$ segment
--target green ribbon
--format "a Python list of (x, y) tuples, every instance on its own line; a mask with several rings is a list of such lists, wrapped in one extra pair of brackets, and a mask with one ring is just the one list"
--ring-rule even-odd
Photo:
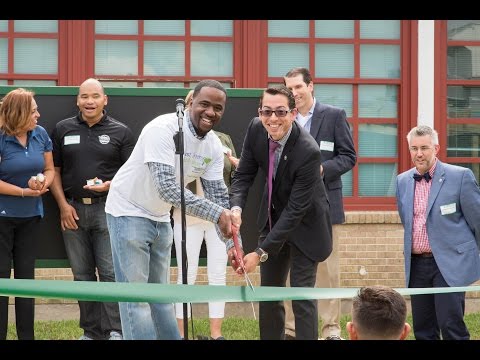
[[(75, 299), (85, 301), (130, 302), (172, 303), (180, 302), (201, 303), (214, 301), (237, 302), (320, 299), (351, 298), (357, 294), (359, 288), (303, 288), (271, 287), (263, 286), (255, 287), (254, 293), (249, 287), (241, 286), (178, 285), (170, 284), (136, 283), (99, 282), (87, 281), (32, 280), (14, 279), (0, 279), (0, 295), (9, 296), (35, 298)], [(395, 288), (402, 295), (410, 295), (444, 293), (480, 291), (480, 286), (467, 286), (462, 287), (404, 288)]]

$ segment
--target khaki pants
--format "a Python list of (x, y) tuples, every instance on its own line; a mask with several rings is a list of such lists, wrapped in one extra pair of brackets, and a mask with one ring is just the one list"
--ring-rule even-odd
[[(333, 247), (331, 255), (324, 261), (319, 263), (317, 269), (315, 288), (340, 288), (339, 250), (339, 237), (340, 225), (336, 224), (332, 226), (332, 237)], [(341, 335), (340, 323), (341, 305), (340, 299), (323, 299), (318, 301), (318, 306), (319, 314), (322, 320), (322, 332), (321, 336), (324, 338), (331, 335)], [(284, 301), (285, 307), (285, 333), (295, 337), (295, 326), (294, 317), (292, 309), (291, 301)], [(288, 287), (290, 283), (290, 274), (288, 274), (287, 283)]]

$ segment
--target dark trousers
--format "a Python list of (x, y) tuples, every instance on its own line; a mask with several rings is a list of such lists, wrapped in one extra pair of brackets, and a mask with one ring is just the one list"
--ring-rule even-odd
[[(14, 275), (14, 279), (34, 279), (35, 260), (36, 248), (35, 228), (40, 218), (39, 216), (24, 218), (0, 217), (0, 278), (10, 278), (12, 261), (13, 261)], [(17, 336), (19, 340), (34, 340), (34, 299), (15, 297), (15, 312)], [(0, 298), (0, 340), (5, 340), (7, 336), (8, 314), (8, 297), (4, 296)]]
[[(314, 287), (316, 278), (316, 273), (318, 262), (313, 261), (307, 257), (293, 245), (286, 243), (282, 248), (278, 255), (269, 254), (268, 260), (260, 265), (261, 281), (261, 286), (270, 286), (285, 287), (287, 275), (290, 268), (290, 287)], [(265, 340), (283, 340), (285, 335), (285, 313), (283, 301), (263, 301), (259, 303), (259, 317), (260, 339)], [(318, 319), (317, 300), (297, 300), (292, 302), (292, 307), (295, 319), (296, 339), (301, 340), (318, 340)], [(266, 235), (261, 235), (259, 244), (264, 239)]]
[[(71, 266), (75, 281), (97, 281), (97, 272), (99, 282), (115, 282), (115, 278), (110, 240), (105, 213), (105, 204), (101, 202), (90, 205), (86, 205), (72, 201), (68, 201), (75, 208), (80, 219), (77, 222), (78, 230), (63, 230), (63, 236), (66, 252)], [(80, 326), (84, 331), (84, 335), (94, 339), (107, 339), (111, 330), (122, 332), (118, 302), (78, 301), (80, 310)]]
[[(412, 314), (414, 335), (417, 340), (440, 340), (441, 338), (445, 340), (470, 340), (470, 335), (464, 321), (465, 301), (465, 292), (455, 293), (416, 295), (411, 295)], [(449, 286), (443, 277), (433, 257), (428, 258), (416, 257), (412, 257), (409, 288), (445, 287)]]

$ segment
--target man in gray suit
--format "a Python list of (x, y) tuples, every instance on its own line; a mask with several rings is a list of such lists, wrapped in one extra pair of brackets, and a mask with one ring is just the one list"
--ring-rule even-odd
[[(415, 167), (397, 176), (397, 201), (398, 209), (404, 229), (405, 278), (408, 287), (414, 288), (467, 286), (480, 278), (479, 244), (480, 240), (480, 191), (472, 170), (440, 162), (436, 156), (439, 150), (438, 133), (428, 126), (422, 125), (413, 128), (407, 136), (411, 158)], [(465, 305), (465, 292), (455, 293), (416, 295), (411, 297), (414, 337), (419, 340), (437, 340), (441, 337), (445, 340), (469, 340), (470, 334), (463, 320)]]
[[(330, 215), (332, 226), (333, 251), (326, 261), (319, 263), (317, 270), (315, 287), (322, 288), (336, 288), (340, 286), (339, 252), (339, 236), (340, 226), (345, 220), (343, 204), (342, 185), (341, 175), (352, 169), (356, 161), (356, 154), (350, 129), (344, 110), (333, 106), (321, 103), (314, 97), (314, 84), (309, 70), (305, 68), (293, 68), (284, 77), (285, 85), (293, 92), (298, 113), (295, 121), (307, 130), (320, 146), (322, 162), (320, 169), (328, 196), (330, 204)], [(341, 334), (340, 323), (341, 306), (340, 299), (319, 300), (318, 307), (322, 322), (321, 336), (326, 339), (339, 339)], [(286, 339), (292, 339), (296, 336), (294, 319), (290, 301), (285, 301), (286, 319)]]

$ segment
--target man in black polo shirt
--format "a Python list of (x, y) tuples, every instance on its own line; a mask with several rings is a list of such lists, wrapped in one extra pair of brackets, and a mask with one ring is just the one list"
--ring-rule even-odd
[[(127, 126), (108, 116), (104, 109), (108, 99), (100, 82), (94, 79), (87, 79), (80, 87), (77, 102), (80, 111), (78, 115), (58, 122), (52, 134), (54, 162), (56, 177), (50, 188), (60, 210), (60, 220), (65, 246), (75, 281), (97, 281), (96, 270), (100, 281), (115, 282), (110, 241), (105, 213), (105, 203), (112, 178), (130, 155), (135, 145), (135, 140), (131, 131)], [(79, 301), (80, 313), (80, 326), (85, 332), (80, 339), (122, 339), (118, 303)], [(93, 185), (86, 182), (92, 179), (96, 180)]]

